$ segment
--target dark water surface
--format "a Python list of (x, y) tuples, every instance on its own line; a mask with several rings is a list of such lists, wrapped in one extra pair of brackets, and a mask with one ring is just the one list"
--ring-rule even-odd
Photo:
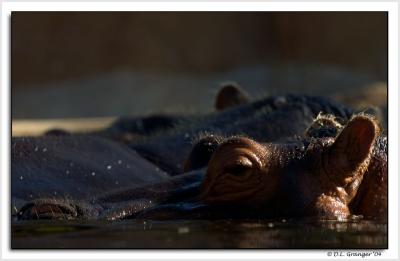
[(387, 248), (387, 224), (375, 221), (361, 220), (351, 221), (283, 220), (189, 220), (169, 221), (131, 220), (115, 222), (65, 222), (43, 221), (15, 222), (12, 226), (12, 235), (11, 244), (13, 249), (30, 248), (72, 248), (76, 249), (83, 248), (174, 248), (267, 248), (275, 249), (290, 248), (322, 249), (326, 248), (367, 249), (380, 249)]

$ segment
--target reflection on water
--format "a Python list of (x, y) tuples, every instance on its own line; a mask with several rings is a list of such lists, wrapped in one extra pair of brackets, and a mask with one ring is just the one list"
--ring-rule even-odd
[(372, 249), (387, 248), (387, 225), (374, 221), (361, 220), (344, 222), (339, 221), (288, 220), (244, 220), (190, 221), (186, 220), (176, 221), (126, 220), (128, 221), (110, 223), (102, 222), (79, 223), (44, 221), (16, 222), (12, 227), (12, 248), (309, 248), (313, 249), (330, 248), (368, 248)]

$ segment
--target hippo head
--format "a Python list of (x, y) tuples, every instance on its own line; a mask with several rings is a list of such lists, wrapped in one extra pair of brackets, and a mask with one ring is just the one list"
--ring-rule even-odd
[(373, 118), (365, 115), (356, 115), (345, 126), (339, 129), (338, 134), (333, 137), (326, 136), (318, 137), (312, 136), (305, 140), (295, 142), (269, 143), (259, 143), (251, 139), (243, 137), (231, 137), (222, 142), (212, 155), (207, 167), (207, 171), (202, 186), (201, 200), (210, 204), (241, 204), (261, 207), (268, 206), (279, 215), (290, 215), (334, 217), (347, 217), (350, 213), (348, 205), (355, 196), (369, 164), (373, 147), (380, 129)]

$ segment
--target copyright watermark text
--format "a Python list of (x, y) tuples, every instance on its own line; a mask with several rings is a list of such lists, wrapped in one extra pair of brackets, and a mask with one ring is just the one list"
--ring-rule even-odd
[(345, 258), (351, 257), (355, 257), (359, 258), (359, 257), (363, 258), (372, 257), (378, 257), (382, 255), (381, 251), (329, 251), (328, 253), (327, 251), (327, 256), (332, 257), (347, 257)]

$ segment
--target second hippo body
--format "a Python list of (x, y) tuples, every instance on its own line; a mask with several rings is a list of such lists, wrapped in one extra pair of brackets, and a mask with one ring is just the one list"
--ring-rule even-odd
[(40, 198), (74, 200), (87, 200), (95, 195), (123, 187), (137, 187), (156, 182), (167, 180), (170, 176), (128, 148), (112, 141), (94, 136), (76, 136), (70, 135), (59, 137), (55, 136), (16, 138), (12, 138), (11, 169), (11, 183), (12, 203), (15, 208), (19, 209), (25, 202)]
[(182, 173), (183, 168), (183, 164), (192, 147), (194, 142), (208, 133), (225, 136), (242, 135), (255, 139), (261, 142), (268, 142), (278, 140), (285, 137), (290, 137), (295, 135), (302, 136), (305, 130), (319, 113), (331, 114), (336, 116), (345, 120), (349, 119), (353, 113), (351, 109), (325, 98), (319, 97), (292, 95), (280, 96), (270, 97), (251, 103), (242, 105), (193, 119), (180, 119), (181, 124), (177, 124), (174, 128), (131, 143), (128, 145), (141, 155), (161, 168), (172, 175)]

